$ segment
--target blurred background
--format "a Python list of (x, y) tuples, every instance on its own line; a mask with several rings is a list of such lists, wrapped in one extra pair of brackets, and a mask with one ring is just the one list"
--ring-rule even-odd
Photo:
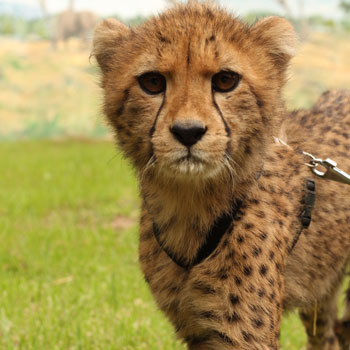
[[(114, 17), (132, 26), (163, 10), (174, 1), (156, 0), (0, 0), (0, 350), (64, 350), (118, 350), (153, 349), (184, 350), (165, 318), (157, 309), (140, 272), (137, 259), (138, 198), (136, 181), (132, 170), (115, 148), (111, 134), (101, 115), (101, 92), (98, 86), (99, 77), (95, 61), (89, 58), (92, 31), (97, 22), (107, 17)], [(292, 61), (289, 81), (284, 91), (285, 99), (289, 109), (310, 107), (324, 90), (350, 87), (350, 0), (223, 0), (217, 1), (250, 23), (262, 16), (274, 14), (285, 16), (294, 24), (301, 41), (298, 55)], [(282, 350), (305, 349), (305, 335), (296, 314), (284, 317), (282, 331)]]
[[(136, 25), (143, 22), (149, 15), (155, 14), (168, 6), (171, 1), (159, 0), (144, 1), (138, 0), (121, 1), (97, 0), (0, 0), (0, 140), (24, 138), (71, 137), (105, 137), (108, 133), (100, 117), (100, 95), (97, 85), (98, 78), (94, 62), (89, 62), (89, 49), (92, 30), (98, 21), (105, 17), (115, 17), (130, 25)], [(293, 63), (290, 82), (286, 90), (286, 100), (290, 108), (309, 107), (324, 90), (349, 86), (350, 62), (350, 2), (341, 0), (248, 0), (223, 0), (219, 2), (250, 23), (258, 17), (274, 14), (285, 16), (293, 22), (302, 40), (300, 51)]]

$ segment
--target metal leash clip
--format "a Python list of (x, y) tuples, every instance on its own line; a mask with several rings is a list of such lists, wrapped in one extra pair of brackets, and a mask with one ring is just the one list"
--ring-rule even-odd
[[(337, 167), (337, 163), (334, 161), (328, 158), (324, 160), (314, 157), (311, 153), (303, 152), (304, 155), (311, 158), (309, 162), (304, 164), (310, 167), (312, 172), (317, 176), (323, 178), (350, 185), (350, 175), (346, 173)], [(325, 168), (327, 171), (320, 171), (316, 169), (319, 165)]]

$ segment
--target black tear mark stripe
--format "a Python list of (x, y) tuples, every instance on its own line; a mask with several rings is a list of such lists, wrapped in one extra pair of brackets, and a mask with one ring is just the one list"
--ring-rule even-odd
[(149, 132), (150, 141), (149, 158), (151, 158), (155, 155), (154, 154), (152, 139), (153, 135), (155, 131), (156, 124), (159, 116), (164, 106), (165, 102), (165, 94), (164, 96), (161, 105), (157, 112), (155, 119), (151, 128)]
[(223, 115), (223, 114), (220, 109), (215, 99), (214, 94), (214, 90), (212, 93), (212, 98), (213, 104), (220, 116), (220, 117), (222, 120), (225, 127), (225, 130), (227, 134), (227, 136), (231, 136), (231, 131)]
[(117, 109), (116, 114), (117, 117), (120, 117), (123, 113), (125, 108), (125, 104), (126, 104), (129, 98), (129, 89), (125, 89), (123, 93), (124, 93), (124, 95), (123, 97), (121, 106)]
[(154, 134), (157, 121), (160, 114), (164, 106), (165, 102), (165, 95), (164, 95), (161, 105), (157, 112), (155, 119), (149, 133), (150, 138), (152, 138), (153, 134)]

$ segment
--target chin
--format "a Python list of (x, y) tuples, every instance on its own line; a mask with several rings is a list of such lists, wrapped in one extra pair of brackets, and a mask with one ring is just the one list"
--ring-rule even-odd
[(217, 161), (204, 159), (205, 158), (192, 155), (191, 156), (185, 155), (187, 156), (182, 156), (167, 162), (164, 165), (160, 163), (159, 172), (161, 173), (170, 180), (176, 180), (184, 182), (195, 182), (202, 181), (211, 180), (222, 175), (224, 171), (224, 164)]

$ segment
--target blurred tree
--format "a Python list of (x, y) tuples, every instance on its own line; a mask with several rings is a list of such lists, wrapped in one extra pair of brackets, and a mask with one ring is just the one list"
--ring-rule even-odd
[(68, 10), (73, 11), (74, 11), (74, 2), (75, 4), (74, 0), (69, 0), (69, 3)]
[(281, 6), (284, 9), (285, 15), (288, 19), (293, 20), (293, 21), (297, 28), (300, 34), (301, 39), (306, 39), (308, 35), (309, 29), (308, 23), (304, 15), (304, 0), (298, 0), (298, 15), (296, 16), (295, 17), (289, 6), (287, 0), (277, 0), (277, 1)]
[(286, 0), (277, 0), (277, 2), (281, 5), (285, 12), (287, 17), (292, 18), (293, 16), (292, 11), (291, 11), (289, 6)]
[(66, 41), (72, 37), (80, 38), (86, 45), (90, 36), (92, 31), (98, 22), (98, 16), (94, 13), (90, 11), (73, 11), (74, 1), (70, 0), (69, 3), (69, 9), (59, 14), (56, 19), (56, 24), (52, 43), (55, 48), (59, 41)]
[(47, 6), (46, 0), (39, 0), (40, 7), (43, 15), (45, 17), (49, 16), (48, 15)]
[(339, 7), (346, 13), (344, 14), (350, 14), (350, 1), (345, 0), (341, 0), (343, 1), (340, 1)]

